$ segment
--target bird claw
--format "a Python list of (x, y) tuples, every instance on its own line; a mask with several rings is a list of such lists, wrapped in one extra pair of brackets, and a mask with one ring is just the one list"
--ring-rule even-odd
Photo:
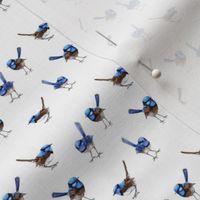
[(51, 170), (53, 170), (56, 166), (57, 168), (57, 166), (59, 162), (56, 162), (55, 164), (51, 166)]

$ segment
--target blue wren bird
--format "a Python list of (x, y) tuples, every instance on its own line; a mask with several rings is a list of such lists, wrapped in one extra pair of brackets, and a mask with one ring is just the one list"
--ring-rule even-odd
[(50, 28), (48, 24), (49, 23), (43, 23), (39, 25), (38, 28), (34, 33), (30, 34), (18, 33), (18, 35), (23, 36), (33, 36), (35, 39), (48, 40), (48, 41), (54, 37), (54, 35), (48, 36), (49, 35), (48, 30), (49, 32)]
[(7, 61), (7, 65), (10, 69), (15, 70), (19, 70), (23, 69), (26, 75), (29, 74), (27, 73), (32, 71), (32, 69), (26, 66), (25, 61), (26, 59), (21, 58), (21, 47), (18, 47), (17, 50), (17, 58), (15, 59), (10, 59)]
[(32, 123), (39, 123), (37, 122), (43, 119), (43, 118), (47, 118), (46, 119), (44, 123), (47, 123), (51, 118), (49, 108), (46, 108), (45, 106), (43, 97), (41, 97), (42, 107), (42, 108), (39, 112), (32, 116), (30, 120), (29, 119), (29, 124)]
[(2, 9), (2, 11), (7, 11), (7, 9), (11, 6), (9, 5), (3, 4), (3, 0), (0, 0), (0, 9)]
[[(12, 81), (6, 81), (6, 80), (2, 73), (0, 71), (0, 78), (3, 83), (3, 85), (0, 85), (0, 96), (10, 96), (11, 98), (11, 103), (15, 100), (20, 98), (22, 95), (23, 94), (19, 94), (15, 89), (14, 86), (14, 82)], [(13, 97), (13, 93), (15, 93), (16, 97)]]
[[(90, 162), (91, 162), (96, 158), (100, 158), (100, 156), (102, 153), (103, 152), (98, 152), (94, 144), (93, 140), (93, 136), (91, 135), (86, 135), (86, 134), (83, 129), (80, 123), (79, 122), (75, 122), (75, 125), (76, 127), (79, 131), (82, 137), (82, 139), (77, 140), (74, 145), (77, 150), (82, 153), (90, 153), (91, 158)], [(94, 149), (97, 155), (98, 156), (94, 156), (92, 150)]]
[(66, 88), (69, 90), (70, 90), (74, 87), (73, 86), (76, 82), (69, 83), (68, 78), (64, 76), (61, 76), (57, 78), (56, 82), (52, 82), (44, 80), (42, 80), (42, 83), (47, 85), (51, 85), (55, 88), (53, 89)]
[(139, 193), (137, 190), (137, 186), (135, 181), (133, 177), (132, 179), (129, 175), (125, 161), (123, 161), (123, 163), (125, 171), (126, 176), (124, 180), (118, 184), (115, 185), (113, 191), (113, 195), (117, 195), (124, 196), (131, 194), (134, 190), (134, 194), (133, 199), (136, 198)]
[[(153, 117), (157, 119), (162, 123), (166, 120), (163, 119), (167, 118), (167, 115), (162, 115), (158, 113), (158, 106), (155, 100), (154, 100), (149, 96), (145, 96), (143, 99), (142, 104), (143, 102), (143, 109), (130, 109), (128, 110), (129, 114), (134, 114), (143, 112), (146, 118), (149, 116)], [(158, 118), (161, 117), (162, 119)]]
[[(94, 108), (87, 108), (85, 111), (85, 116), (89, 119), (94, 122), (98, 122), (102, 121), (104, 124), (105, 128), (108, 128), (106, 127), (111, 126), (111, 121), (110, 121), (105, 117), (104, 113), (105, 109), (104, 108), (100, 108), (99, 106), (100, 100), (99, 94), (95, 94), (96, 107)], [(106, 123), (107, 121), (108, 125)]]
[(114, 84), (112, 85), (117, 85), (122, 87), (126, 87), (128, 89), (131, 85), (132, 87), (133, 81), (129, 82), (131, 83), (126, 83), (128, 80), (129, 73), (122, 67), (119, 67), (116, 71), (116, 72), (112, 78), (105, 79), (101, 79), (97, 78), (93, 80), (100, 81), (110, 81)]
[(51, 144), (46, 144), (48, 145), (44, 145), (40, 150), (39, 154), (33, 159), (16, 159), (16, 161), (21, 162), (32, 162), (36, 164), (36, 167), (38, 167), (51, 168), (51, 170), (55, 168), (58, 164), (58, 162), (57, 162), (53, 164), (49, 164), (53, 161), (53, 157), (54, 153), (53, 150), (51, 146), (53, 145)]
[(174, 192), (180, 196), (183, 197), (192, 197), (192, 196), (197, 200), (199, 200), (200, 198), (200, 194), (199, 194), (196, 192), (194, 187), (195, 183), (192, 183), (188, 182), (188, 171), (187, 169), (183, 169), (184, 179), (185, 177), (185, 182), (183, 183), (179, 183), (174, 186)]
[[(11, 133), (11, 130), (7, 131), (8, 130), (4, 130), (4, 123), (0, 118), (0, 135), (4, 137), (4, 138), (8, 137), (9, 133)], [(7, 134), (2, 134), (5, 133)]]
[(79, 52), (77, 48), (74, 46), (70, 44), (68, 44), (64, 46), (63, 51), (63, 55), (59, 56), (50, 56), (49, 59), (51, 61), (59, 59), (64, 58), (66, 62), (71, 59), (74, 60), (79, 61), (81, 63), (83, 62), (86, 57), (86, 56), (81, 57), (80, 55), (79, 57)]
[(16, 191), (13, 193), (7, 193), (3, 196), (2, 200), (24, 200), (24, 195), (25, 197), (26, 193), (23, 193), (19, 192), (20, 184), (20, 178), (18, 177), (15, 178), (15, 183)]
[[(122, 138), (122, 142), (131, 146), (134, 147), (137, 154), (140, 153), (145, 154), (152, 157), (154, 161), (158, 158), (158, 154), (160, 151), (160, 149), (156, 150), (152, 150), (151, 147), (150, 140), (149, 142), (146, 138), (142, 137), (139, 137), (138, 140), (137, 144), (135, 144), (128, 140), (124, 138)], [(151, 151), (153, 154), (153, 155), (150, 153)]]
[(68, 195), (70, 199), (71, 200), (82, 200), (83, 198), (89, 200), (94, 200), (94, 198), (92, 198), (92, 199), (85, 196), (85, 187), (83, 183), (76, 177), (73, 177), (68, 180), (68, 191), (66, 192), (54, 192), (52, 193), (52, 197), (55, 198), (66, 196)]

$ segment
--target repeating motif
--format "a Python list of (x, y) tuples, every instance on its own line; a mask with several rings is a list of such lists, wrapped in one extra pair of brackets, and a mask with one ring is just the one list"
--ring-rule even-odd
[[(96, 137), (85, 132), (88, 129), (80, 119), (80, 122), (74, 122), (75, 129), (82, 137), (75, 140), (73, 148), (82, 154), (90, 154), (90, 163), (101, 161), (106, 153), (103, 148), (104, 153), (97, 150), (96, 143)], [(142, 181), (138, 184), (135, 179), (129, 174), (125, 160), (122, 161), (125, 172), (125, 178), (120, 182), (114, 186), (113, 191), (109, 192), (114, 196), (128, 196), (133, 199), (138, 198), (143, 191), (138, 192), (138, 185), (142, 185)], [(151, 147), (151, 137), (138, 136), (137, 142), (133, 142), (132, 137), (129, 141), (126, 136), (121, 137), (120, 142), (134, 148), (136, 154), (145, 154), (146, 157), (151, 157), (155, 163), (159, 162), (162, 155), (160, 155), (160, 149), (155, 149)], [(139, 109), (133, 108), (123, 111), (128, 115), (132, 115), (140, 113), (144, 113), (145, 118), (153, 117), (163, 124), (166, 122), (168, 115), (160, 114), (160, 107), (159, 102), (155, 101), (148, 93), (142, 100), (142, 108)], [(60, 161), (54, 161), (54, 152), (51, 143), (47, 143), (41, 147), (39, 152), (34, 158), (28, 159), (16, 159), (17, 163), (23, 163), (25, 162), (34, 163), (36, 167), (46, 168), (52, 170), (57, 167)], [(100, 106), (100, 93), (94, 93), (95, 106), (86, 108), (82, 113), (82, 119), (84, 117), (91, 122), (102, 122), (105, 129), (116, 125), (107, 118), (107, 109), (116, 109), (108, 106), (104, 108)], [(90, 198), (86, 195), (86, 191), (84, 183), (80, 180), (78, 176), (73, 176), (67, 181), (68, 190), (64, 192), (52, 192), (51, 197), (54, 198), (69, 196), (70, 200), (80, 200), (84, 199), (91, 200), (98, 199), (98, 197)], [(101, 81), (111, 82), (115, 86), (120, 86), (116, 89), (123, 88), (129, 89), (130, 87), (134, 88), (137, 83), (130, 75), (124, 66), (120, 65), (115, 71), (114, 75), (109, 78), (98, 78), (92, 77), (96, 82)], [(80, 56), (79, 49), (83, 49), (89, 55), (90, 51), (85, 50), (78, 44), (69, 43), (64, 45), (62, 54), (58, 56), (49, 56), (48, 61), (64, 59), (67, 65), (71, 61), (78, 61), (75, 63), (82, 63), (89, 60), (90, 55), (85, 56)], [(197, 200), (200, 200), (200, 195), (196, 190), (195, 183), (189, 182), (188, 175), (188, 169), (184, 167), (183, 172), (185, 182), (176, 184), (175, 187), (171, 186), (170, 190), (181, 197), (192, 197)], [(55, 29), (51, 24), (41, 20), (41, 24), (38, 25), (37, 30), (33, 33), (15, 33), (19, 36), (29, 36), (39, 40), (47, 40), (50, 44), (52, 39), (56, 39), (55, 35), (49, 31)], [(12, 58), (6, 61), (6, 65), (10, 71), (23, 70), (26, 75), (36, 71), (26, 65), (26, 59), (21, 56), (23, 47), (21, 45), (16, 48), (17, 54), (17, 58)], [(40, 85), (52, 86), (54, 90), (62, 89), (73, 90), (75, 83), (77, 86), (80, 80), (70, 82), (66, 75), (57, 76), (55, 81), (45, 78), (40, 81)], [(9, 96), (12, 104), (16, 99), (21, 99), (22, 93), (18, 93), (14, 86), (14, 81), (7, 81), (3, 73), (0, 71), (0, 78), (2, 82), (0, 86), (0, 97)], [(44, 121), (44, 125), (52, 118), (49, 107), (46, 107), (46, 98), (44, 93), (44, 97), (41, 97), (42, 108), (30, 117), (28, 124), (35, 124)], [(173, 6), (167, 10), (163, 16), (153, 17), (148, 19), (149, 21), (154, 20), (163, 20), (166, 22), (180, 23), (181, 19), (177, 8)], [(116, 6), (129, 11), (134, 10), (139, 11), (144, 8), (145, 3), (139, 0), (131, 0), (127, 2), (121, 1), (114, 2)], [(20, 193), (20, 178), (15, 176), (15, 185), (16, 191), (12, 193), (7, 193), (1, 198), (4, 200), (25, 200), (26, 193)], [(172, 58), (167, 57), (163, 58), (164, 62), (182, 66), (186, 64), (186, 54), (181, 50), (177, 50)], [(93, 19), (100, 23), (101, 21), (110, 22), (116, 20), (118, 13), (113, 9), (109, 8), (101, 15), (96, 15)], [(143, 27), (140, 28), (133, 24), (130, 26), (135, 29), (131, 36), (136, 39), (142, 38), (145, 41), (151, 41), (152, 35), (146, 33)], [(7, 138), (12, 131), (4, 127), (4, 121), (0, 119), (0, 134), (3, 138)], [(199, 48), (189, 43), (184, 44), (199, 57)], [(112, 47), (119, 46), (111, 40), (111, 36), (107, 37), (97, 31), (96, 32), (100, 35), (105, 38)], [(200, 151), (181, 151), (180, 155), (200, 155)], [(8, 11), (10, 5), (4, 4), (2, 0), (0, 2), (0, 9), (3, 11)], [(95, 56), (104, 60), (117, 63), (117, 61), (94, 54), (90, 56)], [(181, 88), (178, 88), (179, 98), (179, 103), (186, 104), (181, 98)], [(186, 124), (187, 127), (194, 132), (196, 131)], [(82, 28), (83, 27), (81, 19), (78, 20)], [(93, 93), (88, 97), (88, 101), (92, 97)], [(129, 168), (130, 172), (134, 171), (134, 168)], [(41, 0), (45, 5), (48, 1)], [(160, 78), (161, 73), (156, 78)], [(59, 171), (55, 169), (55, 174)], [(95, 127), (95, 123), (91, 124)], [(26, 195), (31, 196), (31, 193)], [(102, 132), (106, 130), (102, 129)], [(153, 141), (153, 144), (157, 143)], [(8, 126), (6, 122), (6, 127)]]

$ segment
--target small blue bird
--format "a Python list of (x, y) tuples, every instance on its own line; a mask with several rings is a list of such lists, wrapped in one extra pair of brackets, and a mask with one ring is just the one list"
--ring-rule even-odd
[(76, 82), (69, 83), (68, 80), (68, 78), (64, 76), (59, 76), (61, 77), (58, 77), (55, 83), (53, 82), (48, 81), (44, 80), (42, 80), (42, 83), (47, 85), (51, 85), (55, 88), (53, 89), (66, 88), (69, 90), (70, 90), (74, 87), (73, 86)]
[[(143, 99), (142, 104), (143, 102), (143, 109), (129, 109), (128, 112), (130, 114), (135, 114), (143, 112), (144, 113), (146, 118), (149, 116), (153, 117), (157, 119), (162, 123), (164, 123), (165, 120), (164, 119), (167, 118), (167, 115), (162, 115), (158, 113), (158, 106), (155, 100), (154, 100), (149, 96), (145, 96)], [(163, 119), (160, 119), (158, 116), (162, 117)]]
[[(104, 124), (106, 129), (109, 126), (111, 126), (111, 121), (110, 121), (105, 117), (104, 113), (105, 109), (104, 108), (100, 108), (99, 106), (100, 100), (99, 94), (95, 94), (96, 107), (94, 108), (87, 108), (85, 111), (85, 116), (89, 119), (94, 122), (97, 122), (102, 121)], [(107, 121), (108, 125), (106, 123)]]
[[(0, 135), (4, 137), (4, 138), (8, 137), (9, 133), (11, 133), (11, 130), (7, 131), (3, 129), (4, 127), (4, 122), (0, 119)], [(7, 134), (2, 134), (1, 132), (3, 132)]]
[(82, 200), (83, 198), (89, 200), (94, 200), (94, 198), (92, 198), (92, 199), (85, 196), (85, 187), (83, 183), (76, 177), (73, 177), (68, 180), (68, 188), (69, 188), (67, 192), (54, 192), (52, 193), (52, 197), (55, 198), (61, 197), (69, 195), (70, 199), (71, 200)]
[[(100, 156), (102, 153), (103, 152), (98, 152), (94, 144), (93, 140), (93, 136), (91, 135), (86, 135), (80, 123), (79, 122), (75, 122), (75, 125), (76, 127), (79, 131), (82, 136), (82, 139), (76, 141), (74, 145), (77, 150), (82, 153), (90, 153), (91, 158), (90, 162), (91, 162), (96, 158), (100, 158)], [(92, 150), (94, 149), (97, 155), (98, 156), (93, 156)]]
[[(32, 69), (27, 67), (25, 63), (25, 61), (26, 59), (21, 58), (21, 47), (17, 47), (17, 59), (10, 59), (7, 61), (7, 65), (10, 69), (14, 70), (18, 70), (23, 69), (26, 75), (29, 74), (27, 73), (32, 71)], [(25, 70), (27, 69), (28, 71)]]
[(33, 36), (35, 39), (48, 40), (48, 41), (54, 37), (54, 35), (48, 36), (49, 35), (48, 31), (50, 28), (48, 24), (49, 23), (44, 22), (46, 23), (43, 23), (39, 25), (37, 30), (33, 33), (31, 34), (26, 34), (18, 33), (18, 35), (23, 36)]
[[(12, 81), (6, 81), (6, 80), (2, 73), (0, 71), (0, 78), (3, 83), (3, 85), (0, 85), (0, 96), (5, 96), (9, 95), (11, 98), (11, 103), (15, 100), (21, 97), (23, 95), (18, 93), (17, 92), (14, 88), (14, 82)], [(14, 93), (18, 96), (14, 97), (13, 97), (13, 93)]]
[(112, 85), (118, 85), (122, 87), (126, 87), (128, 89), (131, 85), (132, 87), (133, 81), (129, 82), (131, 83), (127, 83), (127, 82), (129, 78), (129, 74), (123, 67), (119, 67), (116, 71), (116, 72), (112, 78), (104, 79), (95, 79), (93, 80), (100, 81), (110, 81), (114, 84)]
[(25, 197), (26, 193), (21, 193), (19, 192), (20, 184), (20, 179), (21, 178), (17, 177), (16, 176), (15, 181), (16, 192), (12, 193), (8, 193), (4, 195), (2, 200), (24, 200), (24, 195)]
[(174, 190), (175, 193), (182, 197), (189, 197), (193, 196), (196, 200), (199, 200), (200, 198), (200, 194), (199, 194), (196, 192), (194, 187), (195, 183), (189, 183), (188, 180), (188, 171), (187, 169), (183, 169), (184, 179), (185, 177), (185, 183), (180, 183), (175, 185)]
[(53, 150), (51, 146), (53, 145), (51, 144), (46, 144), (48, 145), (44, 145), (40, 150), (39, 154), (33, 159), (16, 159), (16, 161), (21, 162), (32, 162), (36, 164), (36, 167), (38, 167), (51, 168), (52, 171), (58, 164), (58, 162), (55, 163), (50, 165), (50, 164), (53, 160), (53, 156), (54, 154)]
[[(156, 150), (152, 150), (151, 147), (150, 140), (149, 142), (146, 138), (142, 137), (140, 137), (138, 138), (138, 142), (139, 143), (135, 144), (124, 138), (122, 138), (122, 142), (131, 146), (135, 148), (137, 154), (138, 153), (142, 153), (152, 157), (153, 159), (154, 160), (158, 158), (158, 154), (160, 151), (160, 149)], [(150, 154), (151, 151), (152, 153), (153, 151), (154, 155)]]
[(0, 0), (0, 9), (2, 9), (2, 11), (7, 11), (7, 9), (11, 6), (9, 5), (3, 4), (3, 0)]
[(78, 61), (81, 63), (83, 62), (86, 57), (87, 56), (80, 57), (82, 56), (78, 56), (79, 52), (77, 48), (70, 44), (68, 44), (64, 46), (63, 51), (63, 55), (59, 56), (53, 56), (49, 57), (50, 62), (51, 61), (59, 59), (64, 58), (66, 62), (71, 59)]
[(130, 178), (127, 168), (125, 161), (123, 161), (124, 168), (125, 170), (126, 176), (124, 180), (118, 184), (115, 185), (113, 191), (113, 195), (118, 195), (123, 196), (131, 194), (134, 190), (134, 194), (133, 199), (136, 198), (139, 193), (137, 190), (137, 186), (135, 181), (134, 178)]
[(39, 112), (32, 116), (30, 120), (29, 119), (29, 124), (32, 123), (36, 123), (41, 120), (45, 118), (46, 118), (45, 122), (43, 123), (47, 123), (51, 118), (49, 108), (46, 108), (45, 106), (43, 97), (41, 97), (42, 107), (42, 108)]

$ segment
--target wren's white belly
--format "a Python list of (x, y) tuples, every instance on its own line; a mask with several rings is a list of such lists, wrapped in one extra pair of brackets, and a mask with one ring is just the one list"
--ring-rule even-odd
[(54, 154), (51, 154), (48, 158), (45, 163), (47, 165), (51, 163), (54, 159)]
[(6, 91), (8, 92), (4, 95), (6, 96), (10, 95), (14, 92), (12, 91), (14, 90), (10, 89)]
[(157, 116), (156, 115), (156, 113), (150, 112), (148, 116), (153, 117)]
[(150, 150), (151, 146), (150, 145), (142, 151), (144, 152), (142, 153), (148, 153)]
[(82, 200), (82, 199), (84, 195), (85, 194), (81, 195), (77, 195), (72, 199), (75, 200)]
[(86, 151), (87, 153), (91, 151), (93, 151), (91, 150), (95, 147), (93, 146), (95, 145), (91, 144), (87, 146), (87, 150)]
[(122, 84), (127, 84), (127, 83), (129, 79), (129, 75), (127, 74), (122, 80)]

